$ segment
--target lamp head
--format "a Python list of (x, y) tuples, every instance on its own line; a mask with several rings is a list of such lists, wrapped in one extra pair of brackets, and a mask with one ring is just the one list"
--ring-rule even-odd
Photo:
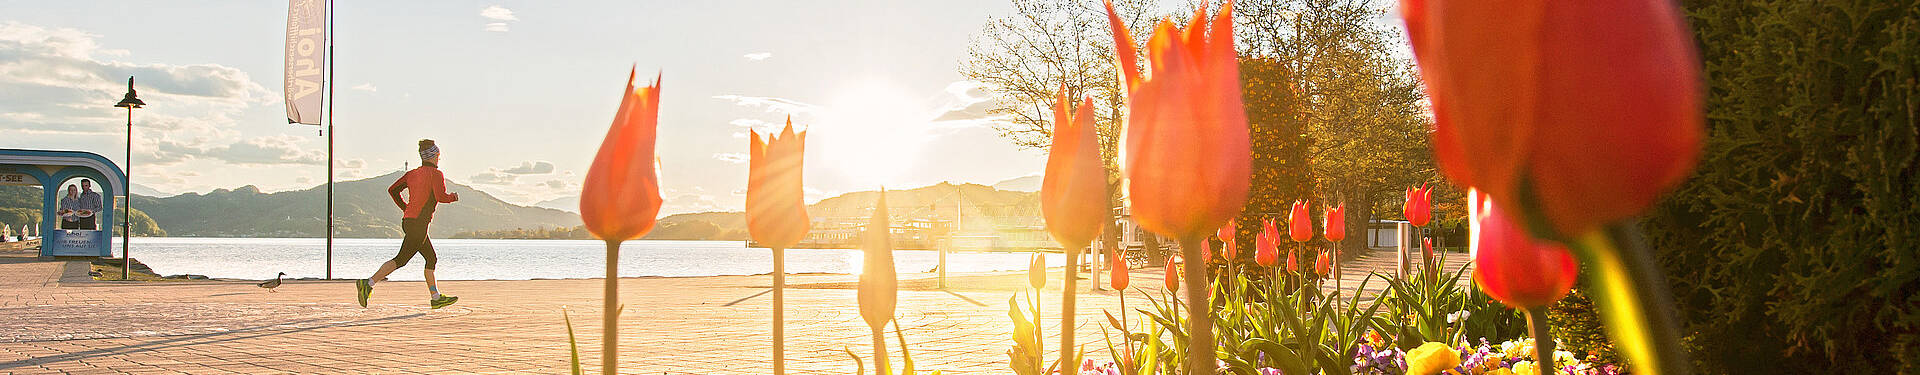
[(114, 105), (114, 107), (127, 108), (139, 108), (143, 107), (145, 103), (137, 97), (137, 93), (133, 86), (133, 77), (129, 76), (128, 89), (123, 99), (123, 100)]

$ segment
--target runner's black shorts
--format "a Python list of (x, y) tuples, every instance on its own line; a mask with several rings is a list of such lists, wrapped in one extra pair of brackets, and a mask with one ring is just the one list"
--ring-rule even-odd
[(427, 235), (429, 219), (403, 218), (401, 224), (403, 232), (403, 239), (399, 253), (391, 260), (397, 267), (406, 265), (416, 252), (421, 255), (425, 261), (424, 267), (429, 270), (436, 269), (437, 259), (435, 251)]

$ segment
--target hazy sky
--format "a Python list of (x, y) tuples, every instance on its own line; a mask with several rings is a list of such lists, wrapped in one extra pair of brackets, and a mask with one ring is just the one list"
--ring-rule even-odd
[[(989, 16), (1008, 13), (1007, 1), (416, 1), (337, 1), (337, 175), (342, 180), (385, 174), (414, 161), (414, 140), (436, 138), (446, 154), (443, 169), (451, 180), (480, 187), (511, 202), (525, 204), (574, 195), (609, 123), (629, 68), (637, 65), (643, 77), (664, 74), (659, 146), (669, 212), (741, 207), (747, 128), (772, 129), (790, 112), (799, 126), (810, 129), (806, 178), (814, 199), (881, 186), (912, 187), (945, 181), (991, 183), (1038, 172), (1045, 163), (1042, 152), (1014, 148), (995, 134), (986, 120), (932, 121), (950, 111), (981, 105), (983, 93), (955, 72), (969, 39)], [(309, 187), (324, 182), (325, 139), (312, 126), (286, 125), (280, 89), (285, 1), (59, 2), (0, 1), (0, 147), (87, 150), (121, 161), (125, 144), (124, 110), (113, 107), (131, 74), (149, 107), (136, 112), (133, 181), (171, 194), (255, 185), (268, 192)]]

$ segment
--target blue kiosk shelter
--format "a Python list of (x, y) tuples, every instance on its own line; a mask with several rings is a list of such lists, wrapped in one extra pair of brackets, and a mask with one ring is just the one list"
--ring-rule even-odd
[[(118, 225), (116, 208), (118, 199), (127, 188), (123, 171), (108, 159), (91, 152), (13, 149), (0, 148), (0, 185), (15, 185), (38, 186), (42, 188), (42, 205), (39, 231), (42, 235), (40, 256), (111, 257), (112, 253), (111, 229)], [(94, 186), (101, 199), (86, 226), (63, 229), (61, 200), (68, 195), (66, 186), (84, 183)]]

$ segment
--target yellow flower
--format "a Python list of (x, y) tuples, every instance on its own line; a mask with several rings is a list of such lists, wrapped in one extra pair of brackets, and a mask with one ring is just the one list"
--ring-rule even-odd
[(1537, 374), (1538, 372), (1534, 362), (1530, 361), (1520, 361), (1522, 362), (1517, 362), (1512, 365), (1512, 372), (1517, 375), (1530, 374)]
[(1486, 375), (1524, 375), (1522, 374), (1515, 374), (1512, 370), (1505, 368), (1498, 368), (1486, 373)]
[(1446, 344), (1434, 342), (1428, 342), (1406, 353), (1406, 359), (1409, 375), (1435, 375), (1459, 366), (1460, 362), (1460, 356), (1458, 352)]

